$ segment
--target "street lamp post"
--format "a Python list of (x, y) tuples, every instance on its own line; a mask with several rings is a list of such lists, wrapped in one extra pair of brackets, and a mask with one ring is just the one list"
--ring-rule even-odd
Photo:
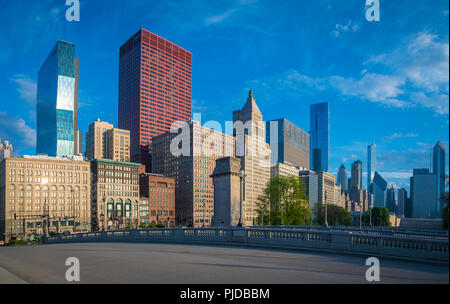
[(360, 228), (360, 233), (362, 230), (362, 204), (360, 201), (358, 204), (360, 208), (360, 213), (359, 211), (360, 215), (360, 222), (359, 220)]
[(243, 185), (245, 177), (246, 177), (244, 169), (239, 172), (240, 182), (240, 212), (239, 221), (237, 226), (240, 227), (242, 227), (243, 223), (242, 225), (243, 206)]
[(324, 211), (325, 215), (325, 221), (324, 219), (325, 223), (324, 226), (327, 227), (328, 227), (327, 212), (327, 191), (325, 191), (325, 213)]

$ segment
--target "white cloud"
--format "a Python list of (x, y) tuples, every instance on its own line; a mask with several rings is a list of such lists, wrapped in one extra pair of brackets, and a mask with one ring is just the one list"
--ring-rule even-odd
[(9, 140), (13, 144), (14, 152), (19, 152), (24, 149), (35, 147), (36, 143), (36, 130), (27, 125), (23, 119), (9, 116), (7, 112), (0, 112), (0, 137), (5, 140)]
[(18, 92), (21, 99), (26, 102), (26, 104), (31, 106), (36, 104), (37, 85), (35, 81), (24, 75), (17, 74), (12, 77), (9, 79), (17, 85), (17, 92)]
[(340, 25), (342, 24), (336, 24), (334, 29), (331, 31), (331, 35), (335, 37), (339, 37), (342, 34), (348, 32), (356, 32), (360, 30), (361, 26), (361, 24), (353, 21), (352, 20), (348, 20), (347, 24)]
[(388, 141), (396, 139), (413, 138), (418, 137), (419, 135), (415, 133), (401, 134), (403, 133), (395, 133), (388, 136), (383, 137), (384, 140), (388, 140)]
[(208, 25), (220, 23), (227, 19), (228, 18), (234, 13), (238, 10), (234, 8), (232, 9), (226, 10), (226, 11), (218, 15), (208, 17), (207, 19), (206, 17), (205, 23)]

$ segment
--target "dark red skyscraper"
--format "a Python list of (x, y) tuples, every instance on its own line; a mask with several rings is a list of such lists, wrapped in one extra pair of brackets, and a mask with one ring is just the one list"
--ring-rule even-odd
[(174, 121), (188, 121), (192, 115), (192, 54), (167, 40), (142, 28), (120, 48), (119, 79), (119, 103), (118, 120), (119, 128), (130, 130), (131, 140), (131, 161), (145, 164), (148, 172), (151, 168), (150, 164), (151, 160), (150, 153), (152, 138), (169, 130)]

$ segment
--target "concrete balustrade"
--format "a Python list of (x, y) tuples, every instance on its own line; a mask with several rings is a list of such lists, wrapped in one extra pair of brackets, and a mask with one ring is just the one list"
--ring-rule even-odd
[(383, 233), (379, 231), (372, 233), (366, 231), (338, 229), (320, 229), (314, 230), (309, 227), (303, 228), (229, 228), (181, 228), (147, 229), (84, 233), (69, 235), (52, 236), (45, 239), (46, 244), (78, 242), (162, 242), (207, 244), (244, 245), (271, 248), (282, 248), (312, 250), (366, 255), (381, 257), (393, 257), (421, 261), (434, 261), (448, 263), (448, 253), (449, 241), (441, 236), (417, 236), (412, 233), (404, 234)]

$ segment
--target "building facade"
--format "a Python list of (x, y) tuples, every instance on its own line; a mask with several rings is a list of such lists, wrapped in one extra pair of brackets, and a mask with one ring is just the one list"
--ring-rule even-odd
[(91, 162), (92, 183), (91, 187), (92, 211), (92, 222), (93, 230), (97, 231), (102, 230), (113, 230), (127, 228), (137, 228), (139, 224), (139, 209), (140, 205), (139, 172), (141, 165), (136, 163), (120, 162), (112, 160), (96, 159)]
[(266, 143), (265, 126), (261, 112), (256, 103), (253, 92), (254, 91), (250, 91), (247, 100), (242, 109), (233, 112), (233, 133), (236, 138), (236, 157), (241, 158), (241, 166), (245, 173), (243, 213), (243, 225), (248, 226), (255, 225), (258, 214), (258, 197), (264, 194), (264, 191), (270, 179), (270, 170), (271, 152), (269, 144)]
[(12, 144), (9, 143), (9, 141), (4, 141), (3, 143), (0, 137), (0, 162), (4, 159), (6, 158), (13, 157), (13, 148)]
[(75, 57), (75, 45), (71, 43), (62, 41), (58, 41), (43, 65), (40, 70), (38, 75), (37, 98), (37, 144), (36, 148), (37, 154), (45, 154), (51, 156), (63, 156), (78, 155), (80, 144), (79, 140), (81, 132), (78, 129), (78, 93), (76, 90), (78, 87), (78, 61)]
[(271, 151), (271, 164), (282, 163), (289, 163), (296, 167), (300, 167), (306, 169), (310, 169), (310, 135), (286, 119), (282, 118), (280, 119), (272, 120), (266, 122), (266, 142), (270, 145)]
[(410, 190), (411, 195), (412, 211), (412, 215), (415, 217), (429, 218), (430, 217), (440, 217), (440, 210), (438, 210), (436, 205), (437, 195), (437, 182), (436, 175), (430, 173), (429, 169), (413, 169), (413, 175), (411, 179)]
[(24, 156), (24, 158), (6, 158), (0, 164), (0, 236), (7, 242), (12, 238), (29, 239), (33, 234), (44, 235), (55, 233), (91, 232), (90, 164), (79, 157), (66, 157)]
[(348, 180), (347, 171), (344, 165), (342, 164), (339, 169), (338, 171), (337, 178), (337, 185), (340, 185), (342, 190), (343, 191), (348, 192)]
[(235, 152), (235, 145), (236, 139), (232, 136), (205, 127), (194, 121), (188, 121), (178, 133), (167, 132), (153, 138), (152, 147), (152, 172), (158, 174), (175, 179), (176, 219), (177, 224), (199, 227), (211, 225), (211, 220), (214, 214), (214, 186), (211, 176), (215, 168), (217, 159), (227, 156), (233, 156)]
[(374, 201), (373, 204), (374, 207), (386, 207), (387, 186), (388, 184), (387, 183), (381, 175), (376, 171), (375, 172), (374, 177), (372, 185), (372, 192)]
[(310, 106), (310, 142), (311, 146), (310, 150), (311, 164), (311, 169), (316, 172), (323, 171), (328, 171), (330, 151), (329, 149), (330, 145), (330, 114), (329, 107), (328, 103), (320, 103), (318, 104), (314, 104)]
[(162, 225), (165, 227), (174, 227), (176, 218), (175, 217), (176, 204), (175, 193), (175, 179), (166, 177), (160, 175), (145, 173), (140, 173), (140, 189), (141, 203), (147, 201), (149, 209), (140, 207), (140, 223), (147, 225), (151, 224), (156, 225)]
[(98, 119), (89, 126), (89, 130), (86, 134), (86, 157), (91, 160), (98, 159), (107, 159), (124, 162), (130, 162), (130, 131), (114, 128), (113, 125), (107, 122), (103, 122)]
[(442, 211), (445, 206), (445, 202), (442, 198), (442, 195), (445, 191), (445, 167), (446, 165), (445, 148), (440, 139), (436, 144), (433, 149), (433, 173), (437, 179), (437, 186), (436, 191), (437, 195), (436, 210)]
[(131, 131), (131, 161), (145, 164), (149, 173), (151, 168), (151, 158), (149, 154), (151, 149), (152, 137), (162, 134), (170, 130), (172, 123), (191, 119), (192, 113), (192, 54), (184, 49), (142, 28), (120, 48), (119, 71), (119, 128)]
[(275, 177), (276, 176), (281, 176), (288, 177), (293, 176), (298, 177), (299, 175), (299, 169), (289, 164), (278, 163), (276, 164), (272, 164), (271, 169), (271, 178)]
[(308, 197), (310, 205), (310, 209), (313, 211), (318, 201), (319, 193), (319, 187), (318, 182), (319, 184), (318, 176), (316, 173), (310, 170), (300, 170), (299, 173), (300, 178), (303, 182), (305, 185), (306, 193)]
[(327, 172), (323, 171), (321, 171), (317, 173), (318, 177), (318, 202), (322, 203), (323, 204), (334, 204), (335, 202), (335, 177), (331, 174)]
[(397, 194), (398, 203), (397, 214), (399, 217), (405, 217), (407, 213), (407, 209), (408, 197), (407, 190), (403, 188), (399, 188), (401, 189), (398, 189)]

